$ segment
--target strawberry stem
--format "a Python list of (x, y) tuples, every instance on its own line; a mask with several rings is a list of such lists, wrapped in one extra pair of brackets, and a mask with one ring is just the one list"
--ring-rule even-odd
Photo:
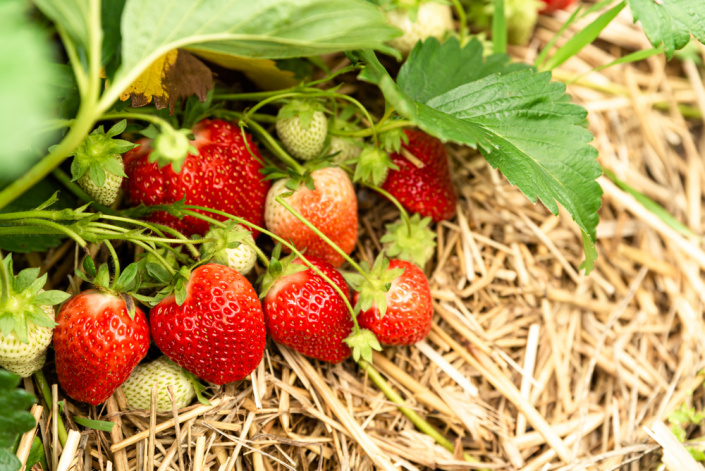
[(2, 291), (0, 294), (0, 306), (7, 306), (10, 298), (11, 290), (10, 281), (10, 277), (13, 275), (8, 272), (7, 268), (4, 262), (4, 257), (2, 251), (0, 251), (0, 287)]
[(331, 240), (295, 209), (284, 200), (281, 196), (278, 196), (274, 199), (323, 240), (328, 244), (346, 260), (357, 271), (369, 282), (374, 285), (376, 284), (374, 280), (347, 254)]
[[(200, 242), (190, 239), (189, 239), (177, 230), (168, 226), (154, 223), (150, 223), (143, 221), (112, 215), (102, 215), (102, 218), (108, 220), (112, 220), (140, 226), (147, 228), (161, 237), (164, 237), (164, 231), (182, 241), (183, 245), (189, 250), (195, 259), (201, 258), (199, 252), (194, 248), (194, 244)], [(167, 246), (172, 242), (165, 240), (164, 241)]]
[(381, 188), (374, 185), (362, 182), (362, 184), (375, 191), (382, 195), (388, 199), (395, 205), (400, 212), (401, 217), (405, 222), (407, 226), (410, 235), (412, 232), (412, 227), (410, 219), (408, 214), (404, 207), (401, 204), (395, 197), (385, 190)]
[[(305, 172), (305, 168), (290, 156), (262, 126), (254, 121), (245, 117), (240, 122), (242, 131), (244, 134), (244, 129), (243, 125), (251, 129), (252, 131), (264, 144), (281, 162), (295, 170), (298, 174), (303, 175)], [(249, 146), (247, 146), (249, 151)]]
[(121, 119), (132, 119), (145, 121), (158, 126), (161, 128), (174, 129), (170, 123), (156, 115), (140, 112), (112, 112), (103, 114), (99, 119), (99, 121)]
[(459, 0), (451, 0), (452, 3), (458, 15), (459, 20), (460, 24), (459, 35), (459, 42), (461, 47), (464, 47), (466, 42), (467, 26), (467, 18), (466, 13), (464, 8), (461, 4)]
[(54, 229), (66, 235), (75, 241), (80, 247), (84, 248), (87, 246), (87, 242), (73, 230), (66, 226), (42, 219), (32, 218), (23, 220), (23, 224), (32, 225), (42, 226)]
[(114, 263), (114, 269), (113, 286), (111, 286), (111, 290), (113, 288), (120, 275), (120, 266), (119, 259), (115, 250), (112, 244), (109, 240), (105, 240), (104, 243), (109, 251)]
[[(34, 375), (45, 402), (46, 402), (48, 410), (51, 410), (53, 402), (52, 397), (51, 390), (43, 372), (40, 368)], [(62, 446), (64, 446), (67, 439), (67, 432), (60, 414), (57, 414), (58, 422), (57, 420), (58, 436), (59, 440)]]
[(329, 134), (347, 137), (367, 137), (372, 136), (375, 132), (379, 134), (396, 128), (414, 126), (413, 122), (405, 120), (395, 120), (384, 125), (381, 121), (375, 126), (357, 131), (348, 131), (333, 129), (329, 130)]
[[(408, 408), (403, 398), (395, 391), (372, 365), (361, 359), (358, 364), (368, 375), (379, 389), (387, 396), (387, 398), (396, 404), (401, 412), (421, 431), (432, 438), (439, 444), (451, 452), (454, 452), (453, 444), (431, 425), (410, 408)], [(476, 463), (481, 463), (478, 459), (464, 452), (463, 457), (465, 461)]]

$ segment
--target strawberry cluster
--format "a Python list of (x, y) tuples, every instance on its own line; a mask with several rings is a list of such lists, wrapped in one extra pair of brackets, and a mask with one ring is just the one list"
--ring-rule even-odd
[[(194, 256), (167, 246), (161, 251), (148, 250), (148, 255), (116, 275), (111, 284), (107, 264), (96, 271), (89, 263), (78, 275), (96, 286), (66, 300), (53, 322), (53, 310), (41, 301), (64, 302), (69, 295), (38, 296), (28, 306), (33, 348), (26, 356), (32, 366), (14, 368), (27, 376), (43, 365), (48, 343), (53, 342), (58, 380), (69, 397), (94, 405), (104, 402), (121, 384), (131, 407), (146, 407), (152, 386), (159, 390), (159, 411), (171, 408), (165, 387), (172, 385), (178, 407), (188, 404), (199, 391), (198, 378), (216, 386), (244, 379), (262, 362), (267, 337), (304, 355), (330, 363), (339, 363), (350, 357), (371, 359), (371, 350), (381, 345), (412, 345), (429, 334), (433, 312), (429, 283), (421, 268), (433, 253), (433, 236), (428, 223), (454, 217), (456, 198), (443, 143), (419, 130), (393, 131), (378, 141), (366, 142), (348, 111), (328, 121), (327, 108), (315, 101), (292, 101), (280, 109), (275, 128), (282, 143), (267, 147), (284, 162), (284, 169), (266, 164), (253, 138), (235, 123), (219, 119), (203, 119), (188, 132), (176, 131), (168, 147), (157, 139), (141, 139), (134, 143), (113, 138), (125, 130), (124, 120), (106, 133), (100, 128), (91, 138), (109, 153), (101, 158), (88, 141), (76, 155), (76, 180), (105, 173), (100, 183), (112, 185), (111, 171), (119, 177), (126, 200), (146, 220), (143, 224), (160, 234), (175, 234), (200, 248)], [(391, 260), (381, 253), (372, 267), (351, 259), (358, 240), (358, 206), (356, 184), (375, 190), (399, 207), (402, 219), (389, 227), (382, 241)], [(82, 187), (101, 204), (115, 204), (116, 188), (90, 184)], [(147, 297), (138, 283), (144, 277), (163, 289)], [(164, 356), (140, 366), (153, 342)], [(12, 329), (3, 329), (0, 342), (18, 341)], [(270, 239), (276, 243), (270, 259), (263, 255)], [(257, 270), (259, 278), (250, 275), (259, 256), (265, 267)], [(5, 367), (19, 360), (0, 357)], [(352, 272), (337, 271), (347, 262)], [(142, 311), (135, 299), (152, 308)], [(45, 319), (37, 313), (42, 310), (51, 314)]]

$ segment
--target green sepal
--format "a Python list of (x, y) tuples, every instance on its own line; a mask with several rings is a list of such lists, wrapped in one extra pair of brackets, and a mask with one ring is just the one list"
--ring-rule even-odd
[(89, 277), (94, 278), (96, 275), (96, 268), (95, 263), (91, 257), (90, 256), (86, 256), (82, 264), (85, 272)]
[(131, 292), (139, 289), (139, 264), (137, 263), (130, 264), (123, 270), (118, 279), (113, 286), (113, 290), (120, 292)]
[(54, 328), (57, 324), (43, 309), (37, 306), (33, 306), (32, 310), (26, 312), (25, 317), (27, 321), (32, 322), (36, 325), (42, 327), (50, 328)]
[(356, 314), (366, 311), (376, 306), (380, 314), (381, 319), (386, 313), (386, 294), (389, 290), (393, 281), (405, 271), (401, 268), (389, 269), (390, 260), (385, 257), (384, 253), (380, 253), (374, 263), (371, 269), (367, 263), (363, 261), (360, 266), (367, 276), (359, 274), (344, 274), (346, 280), (359, 294), (358, 300), (354, 308)]
[(57, 189), (46, 201), (45, 201), (34, 209), (38, 211), (43, 210), (51, 206), (59, 200), (58, 196), (59, 192)]
[(110, 276), (109, 269), (107, 264), (102, 264), (98, 269), (97, 274), (93, 280), (93, 284), (101, 288), (108, 289), (110, 282)]
[(161, 264), (155, 263), (146, 263), (145, 267), (149, 275), (156, 280), (163, 283), (167, 283), (171, 280), (172, 276)]
[[(21, 293), (28, 289), (34, 283), (37, 278), (39, 274), (40, 270), (39, 268), (28, 268), (19, 272), (12, 282), (13, 290), (17, 293)], [(42, 286), (43, 286), (47, 278), (45, 273), (41, 279), (43, 281)]]
[(189, 380), (193, 388), (197, 398), (200, 403), (204, 405), (210, 406), (212, 404), (203, 396), (203, 392), (208, 388), (200, 382), (200, 379), (186, 369), (182, 368), (183, 373)]
[(316, 111), (325, 111), (325, 109), (321, 103), (313, 100), (292, 100), (281, 108), (278, 113), (277, 119), (287, 119), (295, 117), (299, 118), (300, 123), (302, 130), (308, 130)]
[(375, 147), (365, 147), (357, 158), (351, 160), (351, 162), (356, 163), (353, 179), (354, 182), (370, 183), (376, 186), (381, 186), (384, 182), (390, 169), (395, 170), (399, 170), (398, 166), (394, 164), (388, 154), (384, 151)]
[(263, 299), (276, 281), (283, 278), (308, 269), (306, 265), (302, 264), (292, 263), (296, 256), (295, 252), (290, 254), (284, 258), (279, 259), (281, 251), (281, 244), (277, 244), (272, 253), (272, 257), (270, 261), (269, 266), (266, 272), (258, 278), (257, 282), (260, 283), (260, 291), (259, 298)]
[(136, 312), (136, 307), (134, 301), (131, 295), (120, 291), (119, 295), (125, 304), (128, 315), (132, 321), (134, 320)]
[(358, 362), (361, 358), (367, 362), (372, 364), (372, 350), (381, 351), (383, 350), (377, 338), (373, 332), (367, 329), (361, 329), (360, 331), (351, 333), (344, 341), (352, 350), (352, 355), (355, 362)]
[(102, 125), (92, 131), (70, 155), (74, 156), (71, 166), (72, 181), (76, 181), (88, 172), (92, 181), (99, 187), (103, 187), (107, 171), (115, 175), (125, 177), (120, 155), (138, 146), (131, 142), (114, 138), (126, 129), (126, 120), (122, 120), (114, 125), (106, 134)]
[(402, 128), (395, 128), (384, 132), (379, 135), (380, 145), (382, 149), (389, 153), (393, 152), (398, 153), (402, 150), (402, 145), (408, 145), (408, 137)]
[(252, 237), (252, 233), (233, 220), (226, 222), (224, 228), (212, 226), (205, 237), (205, 241), (200, 247), (201, 261), (210, 260), (215, 263), (223, 265), (228, 265), (228, 254), (226, 249), (232, 249), (236, 248), (247, 238)]
[(36, 294), (33, 298), (33, 302), (37, 305), (49, 305), (51, 306), (62, 303), (71, 297), (69, 294), (65, 292), (57, 290), (49, 290)]
[(409, 218), (409, 225), (403, 219), (387, 225), (386, 226), (387, 233), (379, 240), (384, 244), (388, 256), (411, 262), (422, 268), (433, 255), (435, 244), (436, 233), (431, 230), (429, 226), (431, 221), (430, 217), (422, 218), (417, 212)]
[(187, 129), (182, 129), (176, 130), (170, 127), (162, 127), (161, 131), (152, 142), (153, 149), (148, 158), (149, 162), (156, 162), (161, 167), (171, 164), (172, 168), (175, 173), (180, 173), (183, 163), (189, 154), (197, 154), (197, 150), (187, 136), (191, 135), (191, 130)]

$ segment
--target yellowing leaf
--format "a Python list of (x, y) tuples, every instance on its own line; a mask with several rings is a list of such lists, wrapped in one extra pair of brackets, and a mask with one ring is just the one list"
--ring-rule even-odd
[(268, 59), (262, 59), (248, 58), (210, 51), (199, 50), (191, 52), (202, 58), (228, 69), (241, 71), (252, 81), (264, 90), (277, 90), (294, 86), (298, 83), (293, 72), (278, 69), (275, 61)]
[(213, 78), (211, 70), (190, 53), (184, 50), (172, 50), (157, 60), (148, 68), (121, 94), (120, 99), (124, 101), (131, 97), (133, 107), (145, 106), (153, 101), (157, 109), (168, 107), (173, 114), (178, 98), (185, 98), (195, 94), (201, 101), (205, 100), (208, 92), (213, 86)]

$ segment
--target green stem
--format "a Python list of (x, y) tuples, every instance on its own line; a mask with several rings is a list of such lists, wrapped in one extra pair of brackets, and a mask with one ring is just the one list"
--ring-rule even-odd
[(295, 209), (284, 200), (281, 196), (278, 196), (274, 199), (295, 217), (310, 229), (337, 252), (357, 271), (369, 282), (373, 285), (375, 285), (375, 283), (365, 271), (346, 253), (336, 244), (311, 223)]
[(42, 226), (36, 226), (25, 225), (21, 226), (9, 226), (11, 227), (0, 226), (0, 235), (4, 236), (11, 235), (58, 235), (64, 234), (63, 232)]
[(138, 112), (113, 112), (109, 113), (106, 113), (101, 116), (99, 120), (129, 119), (140, 120), (151, 123), (163, 128), (172, 128), (170, 123), (156, 115)]
[(465, 44), (467, 31), (467, 18), (466, 13), (464, 8), (461, 4), (459, 0), (451, 0), (457, 12), (460, 24), (459, 38), (459, 42), (462, 48)]
[(251, 129), (252, 131), (275, 156), (286, 165), (292, 168), (301, 175), (305, 173), (305, 168), (290, 156), (262, 126), (253, 121), (244, 121), (247, 127)]
[(63, 233), (75, 241), (80, 247), (85, 248), (87, 244), (85, 240), (74, 231), (70, 229), (66, 226), (49, 221), (41, 219), (27, 219), (22, 222), (31, 225), (43, 226), (57, 230)]
[[(239, 120), (244, 119), (245, 113), (237, 111), (219, 109), (212, 112), (211, 116), (218, 118), (225, 119)], [(248, 113), (247, 115), (248, 119), (258, 122), (272, 124), (276, 123), (276, 117), (268, 114), (260, 113)]]
[[(49, 410), (51, 410), (53, 403), (51, 390), (42, 370), (40, 368), (34, 375), (40, 390)], [(58, 420), (57, 424), (59, 439), (62, 446), (65, 445), (67, 438), (67, 433), (60, 414), (57, 414)]]
[(0, 253), (0, 288), (3, 290), (0, 294), (0, 306), (6, 306), (10, 298), (11, 292), (10, 278), (12, 275), (8, 272), (7, 267), (4, 262), (4, 256), (1, 250)]
[(120, 275), (120, 265), (118, 257), (116, 252), (112, 244), (109, 240), (105, 240), (104, 243), (108, 249), (112, 258), (113, 258), (115, 269), (114, 268), (113, 286), (110, 288), (114, 288), (114, 285), (117, 281)]
[(86, 203), (90, 203), (95, 209), (103, 213), (110, 214), (118, 214), (112, 208), (99, 204), (78, 185), (76, 183), (72, 182), (70, 178), (61, 168), (57, 167), (52, 171), (52, 175), (56, 178), (71, 192), (80, 199)]
[(367, 187), (377, 192), (385, 197), (395, 205), (400, 212), (401, 217), (405, 222), (407, 226), (409, 235), (412, 233), (412, 228), (410, 219), (408, 214), (404, 207), (401, 204), (395, 197), (385, 190), (381, 188), (371, 184), (363, 183)]
[[(372, 127), (357, 131), (347, 131), (332, 129), (328, 131), (332, 135), (357, 138), (355, 137), (367, 137), (372, 136), (375, 131)], [(414, 126), (413, 122), (405, 120), (394, 120), (387, 124), (379, 127), (375, 130), (379, 134), (396, 128)]]
[(133, 243), (145, 249), (145, 250), (156, 257), (157, 259), (172, 276), (176, 274), (176, 272), (166, 260), (159, 254), (157, 250), (156, 250), (148, 244), (139, 240), (133, 240)]
[[(382, 376), (369, 364), (362, 359), (358, 363), (362, 369), (366, 372), (375, 384), (387, 397), (390, 400), (396, 404), (401, 412), (421, 431), (432, 438), (439, 444), (451, 452), (455, 452), (453, 444), (426, 421), (415, 412), (407, 407), (403, 398), (397, 394)], [(476, 463), (481, 463), (478, 459), (464, 452), (463, 457), (465, 461)]]
[(252, 249), (257, 255), (260, 260), (264, 265), (266, 267), (270, 266), (269, 265), (269, 260), (266, 255), (256, 244), (249, 240), (245, 239), (244, 239), (240, 242), (243, 243)]
[(143, 221), (117, 216), (109, 215), (103, 215), (102, 218), (108, 220), (112, 220), (145, 227), (163, 238), (165, 232), (183, 241), (184, 244), (194, 257), (196, 259), (200, 259), (200, 253), (193, 246), (193, 244), (198, 242), (189, 239), (177, 230), (168, 226), (154, 223), (150, 223)]

